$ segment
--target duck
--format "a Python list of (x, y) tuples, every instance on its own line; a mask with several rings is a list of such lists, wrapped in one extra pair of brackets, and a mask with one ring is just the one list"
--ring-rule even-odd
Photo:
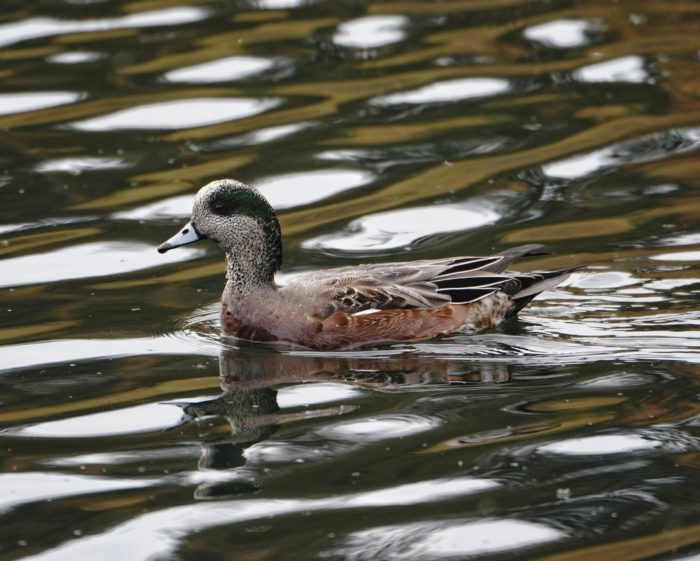
[(562, 283), (576, 268), (521, 273), (507, 270), (513, 263), (526, 256), (536, 255), (543, 246), (539, 244), (523, 245), (487, 256), (467, 256), (350, 266), (307, 272), (280, 286), (274, 280), (282, 265), (282, 233), (276, 213), (262, 194), (253, 187), (234, 179), (220, 179), (207, 184), (195, 194), (190, 221), (177, 233), (158, 247), (159, 254), (204, 239), (212, 240), (224, 251), (226, 260), (226, 284), (222, 295), (220, 312), (221, 328), (224, 335), (251, 341), (282, 344), (323, 351), (352, 349), (360, 346), (422, 341), (443, 335), (476, 332), (496, 326), (504, 320), (512, 318), (537, 295)]

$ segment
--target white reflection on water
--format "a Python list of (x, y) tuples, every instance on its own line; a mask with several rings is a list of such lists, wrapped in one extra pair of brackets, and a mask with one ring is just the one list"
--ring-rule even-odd
[(569, 284), (578, 288), (592, 289), (596, 289), (607, 292), (611, 292), (611, 289), (634, 285), (640, 283), (644, 279), (640, 279), (629, 273), (622, 271), (606, 271), (575, 275)]
[(573, 73), (575, 79), (585, 82), (619, 82), (642, 83), (647, 82), (652, 79), (645, 67), (644, 60), (641, 56), (630, 55), (625, 57), (614, 59), (580, 68)]
[[(112, 465), (136, 463), (144, 463), (162, 461), (171, 461), (184, 458), (198, 458), (201, 453), (201, 445), (193, 443), (189, 445), (168, 446), (163, 443), (165, 447), (111, 452), (103, 452), (48, 458), (41, 462), (44, 465), (54, 467), (66, 467)], [(186, 397), (188, 403), (196, 398)], [(211, 398), (215, 396), (206, 396), (202, 399)]]
[(386, 526), (352, 533), (345, 539), (347, 544), (328, 552), (329, 557), (339, 557), (356, 561), (386, 558), (386, 552), (391, 552), (391, 559), (410, 559), (461, 558), (535, 546), (564, 538), (565, 534), (559, 530), (539, 523), (512, 519), (496, 519), (453, 523), (420, 523)]
[(347, 498), (345, 504), (351, 507), (370, 507), (407, 505), (448, 499), (455, 496), (461, 496), (499, 487), (500, 483), (494, 480), (468, 477), (441, 479), (416, 482), (357, 494)]
[(299, 7), (307, 3), (307, 0), (251, 0), (252, 5), (258, 8), (263, 9), (270, 9), (274, 10), (279, 9), (286, 9)]
[(75, 33), (98, 32), (126, 28), (165, 26), (180, 25), (197, 21), (204, 19), (208, 14), (208, 10), (200, 7), (193, 7), (184, 6), (137, 13), (115, 18), (75, 20), (60, 19), (48, 17), (36, 17), (7, 23), (0, 26), (0, 47), (32, 39), (57, 35), (66, 35)]
[(264, 178), (257, 180), (255, 185), (268, 200), (274, 208), (281, 209), (310, 204), (347, 190), (368, 184), (375, 179), (374, 175), (367, 171), (347, 169), (330, 169), (286, 174)]
[[(125, 557), (132, 561), (144, 561), (155, 558), (170, 558), (181, 541), (186, 537), (216, 526), (237, 524), (287, 515), (348, 508), (350, 502), (356, 507), (382, 506), (386, 504), (410, 504), (399, 498), (397, 492), (402, 487), (412, 488), (410, 484), (387, 491), (386, 502), (380, 501), (376, 491), (311, 500), (285, 499), (273, 500), (267, 499), (225, 500), (178, 506), (138, 515), (101, 533), (66, 542), (48, 551), (23, 558), (34, 561), (74, 561), (78, 559), (98, 558), (104, 561), (122, 561)], [(350, 537), (368, 534), (374, 536), (388, 530), (403, 528), (407, 550), (421, 551), (430, 546), (449, 555), (503, 550), (529, 546), (562, 538), (565, 534), (544, 525), (516, 520), (489, 520), (445, 527), (444, 523), (428, 523), (378, 528), (356, 533)], [(464, 482), (456, 479), (425, 481), (418, 490), (417, 502), (422, 502), (468, 495), (493, 486), (493, 482), (466, 478)], [(357, 539), (358, 543), (371, 548), (374, 542)], [(467, 538), (458, 545), (455, 533), (460, 533)], [(430, 492), (431, 485), (435, 493)], [(384, 539), (380, 534), (377, 539)]]
[(59, 91), (53, 92), (32, 92), (5, 94), (0, 94), (0, 115), (5, 115), (33, 111), (76, 102), (84, 96), (80, 92)]
[(586, 153), (578, 154), (543, 165), (542, 172), (549, 177), (574, 180), (605, 171), (606, 168), (613, 168), (629, 164), (652, 161), (698, 150), (700, 146), (700, 129), (696, 127), (688, 127), (669, 130), (636, 138), (629, 141), (614, 144)]
[(691, 261), (696, 262), (700, 261), (700, 251), (687, 251), (683, 252), (679, 252), (663, 253), (649, 257), (654, 260), (669, 261)]
[(523, 33), (526, 38), (550, 47), (561, 48), (571, 48), (584, 46), (590, 43), (589, 34), (594, 31), (598, 30), (600, 26), (599, 22), (590, 20), (568, 19), (564, 18), (547, 22), (527, 28)]
[(660, 244), (664, 246), (669, 245), (674, 246), (681, 245), (689, 245), (700, 244), (700, 233), (688, 233), (684, 234), (673, 234), (665, 237), (659, 240)]
[(574, 384), (576, 387), (601, 389), (618, 388), (631, 388), (654, 384), (654, 376), (641, 374), (634, 372), (622, 372), (606, 375), (602, 375), (592, 379), (586, 379)]
[(260, 113), (278, 105), (280, 100), (272, 99), (232, 98), (198, 98), (194, 99), (148, 104), (130, 108), (106, 115), (72, 123), (69, 127), (84, 131), (102, 131), (140, 129), (159, 129), (174, 130), (220, 123), (252, 116)]
[(375, 48), (400, 41), (405, 37), (404, 27), (408, 24), (408, 17), (395, 15), (384, 15), (380, 16), (369, 16), (345, 22), (338, 27), (338, 31), (333, 38), (334, 43), (342, 46), (365, 49)]
[(344, 422), (322, 427), (316, 432), (329, 440), (343, 440), (353, 442), (372, 442), (387, 439), (403, 437), (430, 429), (440, 424), (438, 419), (420, 415), (402, 414), (404, 415), (385, 415), (374, 417), (368, 417), (361, 420)]
[[(268, 200), (273, 207), (277, 210), (306, 205), (329, 197), (344, 191), (370, 183), (376, 178), (371, 172), (357, 170), (333, 169), (294, 173), (259, 179), (254, 184)], [(181, 218), (190, 216), (195, 193), (175, 197), (114, 214), (114, 218), (133, 220), (155, 220), (163, 218)]]
[(159, 337), (92, 339), (62, 339), (0, 346), (0, 371), (28, 368), (55, 363), (70, 363), (85, 360), (92, 360), (125, 356), (140, 356), (152, 354), (173, 355), (200, 354), (218, 357), (220, 346), (212, 341), (206, 344), (186, 337), (177, 337), (163, 336)]
[(265, 440), (247, 448), (243, 453), (248, 468), (256, 466), (264, 470), (272, 465), (282, 466), (295, 463), (318, 462), (336, 457), (345, 451), (336, 446), (332, 448), (325, 446), (309, 446), (284, 442)]
[(500, 214), (485, 205), (472, 201), (468, 208), (451, 205), (439, 205), (405, 209), (372, 214), (354, 220), (341, 232), (322, 236), (305, 241), (302, 246), (309, 248), (324, 248), (354, 251), (384, 249), (405, 246), (424, 236), (450, 232), (462, 231), (494, 223), (500, 218)]
[(584, 177), (593, 173), (615, 165), (619, 162), (615, 149), (610, 147), (607, 147), (600, 150), (574, 156), (542, 166), (542, 170), (545, 175), (556, 178), (576, 179)]
[(0, 224), (0, 234), (4, 234), (17, 232), (40, 228), (54, 227), (63, 226), (71, 224), (77, 224), (90, 222), (97, 219), (93, 216), (86, 215), (82, 216), (70, 216), (40, 219), (35, 222), (30, 222), (11, 224)]
[[(120, 274), (155, 267), (159, 267), (167, 264), (191, 259), (204, 253), (202, 249), (183, 248), (184, 252), (172, 252), (159, 256), (152, 245), (140, 243), (112, 242), (95, 242), (45, 252), (4, 259), (0, 263), (0, 286), (17, 286), (40, 283), (49, 283), (73, 279), (83, 279)], [(170, 253), (177, 254), (170, 257)]]
[[(651, 291), (667, 292), (672, 293), (674, 289), (700, 283), (700, 280), (693, 278), (674, 278), (670, 279), (662, 279), (648, 282), (644, 284), (644, 288)], [(700, 260), (700, 253), (696, 253), (696, 260)]]
[(63, 497), (76, 497), (82, 494), (96, 493), (121, 489), (131, 489), (153, 485), (152, 481), (140, 479), (122, 479), (57, 473), (34, 472), (25, 472), (21, 473), (10, 473), (0, 474), (0, 487), (3, 491), (0, 495), (0, 513), (18, 505), (36, 501), (46, 501), (59, 499)]
[(617, 454), (628, 453), (661, 447), (662, 442), (645, 438), (639, 435), (631, 434), (619, 434), (617, 435), (603, 435), (563, 440), (538, 447), (538, 450), (543, 453), (569, 455), (584, 455)]
[(182, 68), (167, 72), (164, 76), (165, 80), (171, 82), (198, 83), (209, 83), (234, 80), (240, 79), (263, 72), (274, 65), (274, 61), (268, 58), (245, 56), (232, 56)]
[(300, 385), (292, 386), (280, 389), (277, 395), (277, 403), (282, 408), (287, 408), (312, 405), (337, 401), (354, 399), (363, 393), (360, 390), (344, 384), (328, 383), (311, 383)]
[(45, 161), (39, 164), (35, 168), (36, 171), (42, 173), (60, 172), (75, 173), (85, 171), (111, 169), (115, 169), (127, 167), (125, 160), (120, 158), (94, 157), (76, 157), (72, 158), (63, 158)]
[(283, 125), (262, 128), (230, 137), (219, 138), (207, 141), (201, 144), (197, 143), (190, 143), (190, 148), (197, 153), (214, 153), (229, 152), (234, 148), (242, 146), (257, 146), (261, 144), (274, 141), (293, 134), (313, 126), (314, 122), (308, 121), (301, 121), (299, 122)]
[[(242, 135), (237, 138), (240, 144), (253, 146), (283, 138), (309, 127), (313, 123), (307, 122), (300, 122), (287, 125), (282, 125), (258, 129), (249, 133)], [(224, 140), (221, 144), (225, 144)]]
[(27, 437), (58, 438), (79, 437), (90, 437), (147, 432), (166, 429), (176, 425), (183, 415), (181, 409), (172, 405), (156, 403), (150, 403), (121, 409), (71, 417), (66, 419), (45, 422), (9, 430), (8, 434)]
[(117, 212), (112, 215), (113, 219), (134, 220), (156, 220), (166, 218), (178, 218), (190, 216), (195, 193), (174, 197), (138, 207), (131, 210)]
[(71, 51), (67, 52), (58, 53), (47, 58), (48, 62), (59, 64), (77, 64), (96, 61), (107, 56), (104, 53), (87, 51)]
[(493, 78), (465, 78), (447, 81), (437, 82), (416, 89), (378, 97), (373, 99), (371, 103), (378, 105), (416, 104), (446, 102), (493, 96), (507, 92), (511, 89), (510, 83), (505, 79)]

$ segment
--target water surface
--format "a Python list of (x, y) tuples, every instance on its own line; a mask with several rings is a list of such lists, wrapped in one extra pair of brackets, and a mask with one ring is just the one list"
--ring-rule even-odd
[[(689, 561), (700, 557), (700, 311), (700, 228), (699, 4), (692, 2), (441, 1), (346, 2), (267, 0), (221, 2), (64, 0), (38, 3), (6, 2), (0, 22), (0, 314), (0, 561), (98, 559), (423, 560), (439, 559), (642, 560)], [(490, 332), (336, 353), (283, 350), (220, 338), (216, 307), (223, 284), (223, 257), (213, 244), (194, 245), (160, 256), (154, 250), (188, 219), (192, 196), (202, 184), (224, 176), (256, 184), (279, 212), (286, 246), (282, 282), (305, 270), (385, 260), (483, 254), (524, 243), (543, 243), (551, 251), (521, 264), (524, 270), (585, 265), (567, 284), (538, 298), (516, 319)]]

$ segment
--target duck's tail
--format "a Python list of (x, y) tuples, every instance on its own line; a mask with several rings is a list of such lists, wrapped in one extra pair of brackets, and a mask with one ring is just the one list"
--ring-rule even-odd
[(516, 316), (520, 310), (524, 307), (537, 295), (558, 285), (568, 278), (570, 274), (581, 267), (574, 267), (572, 268), (555, 270), (553, 271), (540, 271), (524, 274), (518, 274), (514, 277), (521, 283), (521, 289), (512, 296), (513, 301), (511, 307), (506, 314), (506, 318), (510, 318)]

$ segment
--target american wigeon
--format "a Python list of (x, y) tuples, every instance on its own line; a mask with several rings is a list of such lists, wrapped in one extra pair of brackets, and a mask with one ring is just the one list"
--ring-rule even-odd
[(341, 349), (384, 342), (415, 341), (450, 333), (475, 331), (496, 326), (503, 320), (514, 316), (536, 295), (561, 283), (573, 269), (534, 272), (525, 274), (505, 271), (512, 263), (542, 247), (535, 244), (519, 246), (494, 255), (479, 257), (472, 256), (344, 267), (305, 273), (283, 287), (275, 284), (275, 275), (282, 263), (281, 229), (274, 211), (266, 199), (255, 189), (236, 180), (222, 179), (205, 185), (195, 196), (191, 221), (179, 232), (157, 248), (160, 253), (206, 238), (216, 242), (225, 252), (227, 263), (227, 281), (221, 301), (221, 326), (225, 334), (248, 340), (287, 343), (320, 350)]

